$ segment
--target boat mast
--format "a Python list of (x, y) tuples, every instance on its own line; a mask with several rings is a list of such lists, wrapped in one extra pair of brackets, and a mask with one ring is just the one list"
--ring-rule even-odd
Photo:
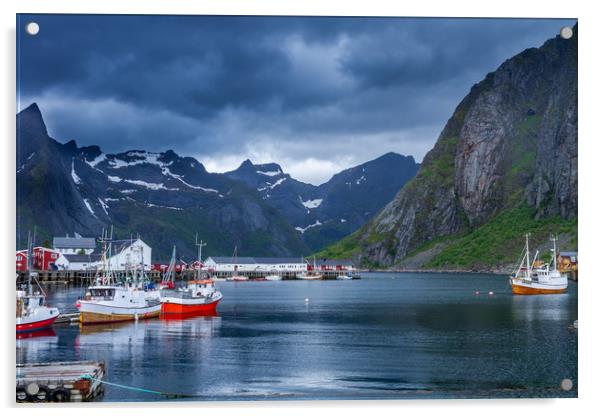
[(101, 263), (102, 261), (102, 274), (97, 273), (97, 279), (99, 279), (101, 284), (109, 284), (111, 279), (110, 272), (108, 269), (107, 260), (107, 253), (110, 257), (110, 242), (112, 238), (113, 232), (113, 226), (111, 226), (111, 230), (110, 237), (107, 229), (103, 228), (99, 241), (101, 242), (102, 246)]
[[(201, 267), (202, 257), (202, 247), (207, 245), (206, 242), (205, 244), (201, 238), (200, 243), (198, 240), (198, 234), (199, 233), (195, 234), (195, 244), (198, 248), (198, 261), (197, 276), (197, 280), (201, 279), (200, 278)], [(174, 248), (174, 254), (175, 252), (175, 246)]]
[(529, 255), (529, 233), (528, 233), (524, 236), (526, 236), (526, 259), (527, 273), (527, 277), (530, 278), (531, 274), (531, 265)]
[(556, 246), (557, 236), (552, 236), (551, 240), (553, 243), (553, 250), (552, 248), (553, 254), (553, 263), (554, 269), (552, 270), (557, 270), (557, 259)]
[(175, 284), (174, 273), (175, 266), (176, 250), (176, 246), (174, 245), (173, 247), (171, 260), (166, 273), (164, 275), (162, 281), (162, 283), (166, 283), (170, 281), (174, 282)]
[(27, 255), (27, 277), (28, 295), (32, 296), (31, 274), (32, 262), (31, 258), (32, 256), (32, 244), (31, 233), (32, 232), (28, 231)]

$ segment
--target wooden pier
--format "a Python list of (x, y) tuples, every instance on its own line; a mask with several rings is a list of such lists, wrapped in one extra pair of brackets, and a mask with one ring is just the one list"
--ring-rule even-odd
[(16, 399), (17, 403), (34, 402), (72, 402), (91, 401), (101, 397), (105, 392), (101, 381), (105, 373), (105, 366), (104, 362), (86, 361), (73, 362), (36, 363), (26, 364), (16, 364)]
[[(73, 284), (85, 286), (93, 284), (97, 272), (85, 271), (71, 271), (61, 270), (59, 271), (36, 271), (37, 275), (37, 280), (42, 284)], [(246, 276), (253, 280), (263, 280), (268, 275), (273, 274), (273, 272), (267, 271), (254, 271), (250, 272), (238, 271), (237, 274)], [(318, 270), (323, 276), (323, 280), (335, 280), (337, 276), (347, 274), (347, 271), (335, 270)], [(192, 270), (186, 270), (181, 272), (175, 273), (176, 280), (193, 280), (196, 276), (196, 271)], [(146, 273), (149, 279), (155, 282), (161, 281), (164, 273), (153, 270)], [(298, 272), (282, 272), (282, 280), (295, 280)], [(234, 272), (210, 272), (211, 277), (224, 278), (231, 276)], [(27, 278), (25, 272), (18, 272), (17, 279), (17, 287), (25, 282)], [(117, 279), (125, 276), (125, 272), (114, 271), (113, 273)], [(355, 280), (360, 278), (360, 273), (356, 271), (352, 273)]]

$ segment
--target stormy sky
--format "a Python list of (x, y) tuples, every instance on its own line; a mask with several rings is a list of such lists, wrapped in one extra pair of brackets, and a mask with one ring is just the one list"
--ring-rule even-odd
[[(35, 101), (39, 104), (51, 136), (63, 142), (74, 138), (80, 146), (98, 144), (106, 153), (137, 149), (156, 151), (171, 149), (182, 155), (197, 157), (209, 171), (221, 172), (234, 169), (247, 157), (256, 163), (277, 162), (297, 179), (317, 184), (329, 179), (332, 174), (391, 151), (414, 156), (418, 161), (431, 148), (448, 118), (471, 86), (510, 57), (527, 48), (536, 47), (557, 34), (562, 26), (574, 24), (572, 20), (257, 17), (197, 16), (21, 15), (18, 25), (18, 110)], [(26, 35), (23, 28), (31, 20), (41, 25), (37, 36)]]

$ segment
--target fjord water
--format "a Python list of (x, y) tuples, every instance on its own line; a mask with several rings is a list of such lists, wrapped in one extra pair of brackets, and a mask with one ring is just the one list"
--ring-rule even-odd
[[(568, 293), (560, 295), (512, 296), (505, 276), (466, 274), (364, 273), (362, 280), (331, 281), (217, 282), (224, 298), (215, 317), (200, 317), (183, 320), (156, 320), (105, 326), (56, 325), (52, 334), (17, 341), (17, 362), (34, 362), (85, 360), (104, 360), (108, 366), (105, 381), (169, 393), (191, 394), (193, 400), (354, 399), (550, 397), (577, 397), (577, 331), (568, 328), (577, 318), (577, 284), (570, 281)], [(106, 385), (104, 400), (120, 401), (164, 400), (167, 396)], [(49, 301), (63, 310), (70, 309), (84, 288), (55, 286), (49, 290)], [(563, 379), (573, 380), (573, 388), (567, 392), (559, 387)]]

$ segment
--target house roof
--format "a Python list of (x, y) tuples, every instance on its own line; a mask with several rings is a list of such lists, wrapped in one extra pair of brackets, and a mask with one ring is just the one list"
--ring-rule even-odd
[(564, 257), (576, 257), (578, 256), (578, 252), (576, 251), (561, 251), (559, 254)]
[(100, 260), (101, 258), (100, 254), (94, 253), (89, 254), (91, 255), (69, 254), (63, 254), (64, 257), (70, 262), (82, 263), (87, 262), (95, 262)]
[(65, 248), (74, 249), (94, 249), (96, 246), (96, 242), (94, 238), (74, 237), (53, 237), (53, 247), (56, 249), (67, 249)]
[(125, 249), (132, 245), (138, 241), (143, 242), (141, 243), (146, 244), (141, 239), (137, 238), (136, 239), (114, 240), (111, 243), (111, 254), (114, 255), (118, 254)]
[[(338, 260), (330, 259), (316, 259), (316, 265), (319, 266), (353, 266), (354, 264), (352, 260), (350, 259), (336, 259)], [(313, 260), (312, 260), (308, 262), (313, 265)]]
[[(232, 264), (233, 262), (233, 257), (217, 257), (211, 256), (207, 259), (211, 259), (217, 264)], [(256, 264), (255, 258), (251, 257), (237, 257), (237, 263), (235, 264)]]
[[(297, 264), (304, 263), (313, 264), (313, 259), (305, 258), (300, 257), (287, 257), (283, 258), (275, 257), (237, 257), (237, 264)], [(352, 260), (348, 259), (339, 260), (319, 259), (321, 260), (316, 259), (316, 265), (327, 265), (331, 266), (344, 265), (353, 265)], [(212, 259), (217, 264), (233, 264), (233, 257), (214, 257), (212, 256), (207, 259)]]

